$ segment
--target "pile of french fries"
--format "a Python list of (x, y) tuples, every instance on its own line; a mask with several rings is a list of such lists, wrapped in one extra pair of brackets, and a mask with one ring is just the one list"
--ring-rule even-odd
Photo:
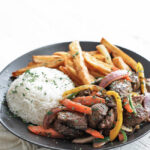
[(51, 55), (44, 55), (32, 56), (32, 62), (29, 62), (27, 66), (16, 71), (12, 73), (12, 77), (16, 77), (20, 75), (29, 69), (44, 66), (50, 68), (54, 68), (58, 69), (66, 74), (72, 79), (76, 86), (80, 85), (89, 84), (95, 80), (95, 78), (99, 77), (104, 76), (115, 70), (119, 69), (132, 70), (130, 69), (136, 70), (137, 62), (125, 53), (122, 50), (108, 42), (106, 39), (102, 38), (99, 45), (96, 46), (96, 50), (92, 51), (83, 51), (78, 41), (75, 41), (69, 44), (69, 50), (68, 52), (60, 51), (56, 52)]

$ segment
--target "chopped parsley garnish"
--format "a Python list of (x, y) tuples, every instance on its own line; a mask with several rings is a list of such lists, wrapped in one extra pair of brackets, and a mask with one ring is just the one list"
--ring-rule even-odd
[(30, 89), (26, 87), (26, 90), (30, 90)]
[(78, 52), (77, 52), (73, 55), (72, 56), (74, 59), (75, 57), (76, 56), (80, 53)]
[(25, 84), (21, 83), (20, 82), (20, 86), (23, 86)]
[(13, 95), (14, 94), (18, 92), (16, 90), (12, 90)]
[(52, 80), (52, 82), (55, 84), (53, 85), (57, 85), (55, 80)]
[(25, 96), (24, 92), (22, 95)]
[(60, 61), (62, 61), (62, 59), (57, 60)]
[(38, 90), (42, 90), (43, 89), (42, 85), (41, 87), (38, 87)]
[(76, 124), (77, 122), (78, 124), (78, 120), (74, 120)]
[(94, 99), (97, 97), (94, 95), (93, 98)]
[(54, 113), (50, 111), (49, 111), (48, 110), (47, 115), (50, 115)]

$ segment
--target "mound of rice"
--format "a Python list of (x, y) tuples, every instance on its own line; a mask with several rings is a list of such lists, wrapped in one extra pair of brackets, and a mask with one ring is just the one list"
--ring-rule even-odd
[(16, 79), (11, 85), (6, 96), (8, 106), (11, 112), (12, 112), (23, 119), (24, 121), (29, 122), (35, 124), (42, 125), (43, 120), (44, 116), (50, 109), (58, 106), (59, 104), (59, 100), (63, 99), (62, 98), (62, 95), (64, 91), (74, 88), (74, 84), (73, 83), (69, 78), (68, 76), (58, 70), (44, 67), (39, 67), (27, 71)]

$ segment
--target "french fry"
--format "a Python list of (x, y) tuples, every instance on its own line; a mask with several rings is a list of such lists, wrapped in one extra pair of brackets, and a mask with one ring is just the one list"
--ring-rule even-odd
[(67, 74), (67, 71), (65, 66), (59, 66), (59, 68), (57, 68), (65, 74)]
[(105, 62), (111, 65), (113, 65), (111, 58), (111, 57), (108, 51), (104, 45), (100, 44), (101, 45), (97, 45), (96, 48), (98, 52), (102, 54), (105, 58)]
[(33, 64), (37, 64), (33, 62), (29, 62), (27, 66), (29, 67), (35, 65)]
[(25, 67), (18, 70), (12, 73), (12, 76), (15, 77), (19, 76), (20, 75), (30, 69), (43, 66), (43, 64), (33, 64), (31, 65), (30, 63), (30, 66)]
[(82, 51), (80, 45), (78, 41), (75, 41), (70, 44), (69, 45), (69, 49), (71, 54), (73, 58), (73, 61), (75, 65), (75, 68), (77, 72), (79, 78), (83, 83), (84, 84), (89, 84), (94, 81), (94, 78), (91, 78), (91, 77), (86, 66), (84, 62), (84, 57), (83, 59)]
[(132, 70), (130, 68), (123, 60), (120, 56), (113, 58), (113, 62), (116, 67), (120, 69), (128, 70)]
[(44, 63), (38, 63), (30, 62), (27, 67), (22, 68), (12, 73), (12, 76), (15, 77), (19, 76), (20, 75), (28, 70), (33, 68), (40, 67), (44, 66), (50, 68), (56, 68), (63, 64), (64, 62), (65, 61), (61, 61), (57, 60), (55, 61)]
[(89, 53), (90, 55), (94, 55), (98, 53), (97, 52), (96, 50), (92, 51), (83, 51)]
[(99, 60), (104, 62), (105, 61), (105, 57), (103, 55), (99, 54), (96, 54), (92, 55), (92, 56)]
[(98, 60), (89, 54), (88, 53), (84, 53), (84, 56), (85, 60), (88, 65), (89, 67), (90, 65), (90, 69), (93, 69), (98, 71), (102, 74), (105, 75), (111, 72), (111, 68), (113, 67), (103, 62)]
[(73, 68), (75, 68), (72, 57), (71, 55), (66, 55), (64, 58), (64, 64), (65, 66), (69, 66)]
[(68, 52), (63, 51), (60, 51), (53, 53), (53, 55), (57, 55), (62, 57), (70, 55)]
[(54, 61), (62, 61), (63, 63), (64, 59), (60, 56), (54, 55), (38, 55), (36, 56), (32, 56), (33, 62), (38, 63), (48, 63)]
[(74, 70), (69, 67), (68, 68), (64, 66), (60, 66), (59, 69), (61, 71), (68, 75), (74, 82), (76, 86), (81, 85), (82, 85), (82, 83), (78, 78), (75, 73)]
[(89, 68), (89, 73), (96, 78), (99, 77), (105, 76), (97, 71), (90, 69)]
[(121, 56), (126, 64), (127, 64), (134, 70), (136, 70), (137, 62), (132, 58), (125, 53), (117, 47), (108, 42), (106, 39), (102, 38), (101, 43), (102, 44), (108, 49), (109, 49), (111, 53), (113, 53), (118, 56)]

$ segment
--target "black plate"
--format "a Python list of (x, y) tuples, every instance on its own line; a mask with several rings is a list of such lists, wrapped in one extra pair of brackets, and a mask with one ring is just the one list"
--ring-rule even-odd
[[(0, 121), (3, 125), (5, 127), (11, 132), (17, 136), (27, 141), (40, 146), (53, 149), (70, 150), (77, 150), (81, 148), (83, 150), (95, 150), (93, 149), (91, 144), (81, 145), (73, 144), (69, 141), (59, 140), (52, 139), (40, 136), (35, 135), (31, 133), (27, 130), (27, 124), (23, 122), (20, 118), (13, 117), (13, 115), (9, 110), (6, 104), (5, 103), (5, 95), (11, 82), (13, 82), (10, 80), (11, 74), (12, 72), (18, 69), (26, 66), (28, 62), (32, 61), (32, 55), (38, 55), (51, 54), (57, 51), (67, 51), (69, 42), (65, 43), (62, 43), (51, 45), (37, 49), (26, 54), (18, 58), (8, 65), (0, 74), (0, 100), (1, 104), (0, 109)], [(150, 128), (150, 123), (149, 125), (148, 123), (143, 125), (141, 129), (136, 132), (128, 138), (128, 142), (124, 143), (120, 143), (116, 141), (112, 143), (107, 144), (102, 148), (104, 149), (108, 149), (116, 147), (119, 147), (123, 145), (128, 144), (136, 140), (144, 135), (149, 132)], [(145, 73), (146, 77), (150, 77), (150, 72), (149, 65), (150, 67), (150, 62), (144, 58), (133, 52), (124, 48), (120, 47), (122, 50), (131, 56), (137, 61), (139, 61), (144, 65)], [(80, 42), (81, 45), (83, 49), (88, 51), (93, 50), (95, 49), (96, 45), (100, 44), (96, 42)]]

